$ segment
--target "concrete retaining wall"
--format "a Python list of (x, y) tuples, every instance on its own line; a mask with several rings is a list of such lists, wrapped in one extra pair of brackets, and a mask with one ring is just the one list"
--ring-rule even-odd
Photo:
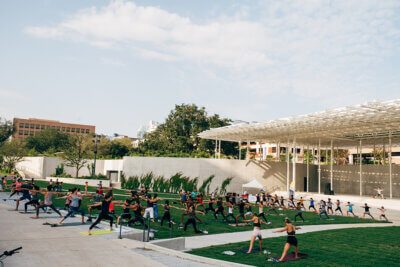
[[(347, 194), (356, 195), (360, 194), (360, 165), (347, 165), (345, 166), (333, 166), (333, 189), (336, 194)], [(384, 190), (384, 195), (389, 196), (390, 189), (389, 188), (389, 165), (362, 165), (362, 187), (363, 195), (376, 195), (376, 189), (379, 187)], [(392, 165), (392, 187), (393, 197), (400, 197), (400, 166), (396, 165)], [(326, 187), (327, 183), (330, 183), (330, 166), (323, 165), (325, 166), (321, 166), (321, 192), (323, 192)]]
[[(124, 157), (124, 160), (97, 160), (96, 165), (96, 173), (107, 175), (111, 171), (118, 172), (118, 181), (122, 171), (126, 177), (136, 175), (140, 176), (151, 172), (155, 175), (160, 175), (168, 178), (179, 172), (186, 176), (193, 178), (199, 177), (199, 186), (211, 175), (216, 175), (209, 189), (213, 190), (221, 185), (222, 181), (228, 177), (234, 177), (227, 191), (242, 192), (242, 184), (247, 183), (255, 179), (264, 185), (267, 191), (286, 190), (286, 178), (287, 166), (286, 162), (249, 161), (241, 160), (181, 158), (139, 157)], [(354, 165), (338, 166), (334, 165), (334, 180), (333, 187), (336, 194), (359, 194), (359, 166)], [(62, 163), (62, 158), (36, 157), (26, 157), (24, 161), (17, 164), (17, 168), (25, 173), (28, 177), (41, 178), (49, 177), (55, 172), (55, 168)], [(387, 196), (389, 192), (389, 166), (375, 165), (363, 165), (363, 195), (374, 195), (378, 186), (382, 187)], [(304, 181), (308, 170), (305, 164), (296, 164), (296, 191), (305, 191)], [(318, 167), (314, 165), (309, 165), (309, 192), (318, 192)], [(393, 164), (393, 196), (400, 197), (400, 166)], [(330, 182), (330, 166), (321, 165), (321, 193), (326, 188), (326, 184)], [(75, 168), (65, 166), (65, 170), (68, 174), (75, 175)], [(80, 175), (90, 175), (86, 166), (80, 170)], [(290, 168), (290, 182), (292, 179), (292, 162)], [(94, 162), (89, 160), (88, 164)]]
[(58, 179), (59, 182), (68, 183), (68, 184), (85, 185), (86, 180), (87, 181), (89, 186), (97, 187), (99, 184), (101, 180), (103, 187), (110, 187), (110, 182), (109, 180), (105, 180), (85, 179), (65, 178), (55, 177), (46, 177), (46, 181), (50, 181), (51, 178), (53, 181), (54, 182)]

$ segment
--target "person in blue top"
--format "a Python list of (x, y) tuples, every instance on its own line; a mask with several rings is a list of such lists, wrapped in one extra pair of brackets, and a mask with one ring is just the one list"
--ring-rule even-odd
[(329, 217), (326, 210), (326, 202), (323, 200), (321, 200), (319, 204), (320, 208), (319, 209), (319, 215), (320, 219), (322, 219), (322, 215), (325, 214), (326, 218), (329, 219)]
[(348, 217), (350, 212), (353, 216), (354, 217), (356, 217), (353, 211), (353, 204), (352, 204), (349, 202), (348, 201), (346, 206), (348, 207), (347, 213), (346, 213)]
[(312, 207), (313, 208), (315, 212), (316, 212), (316, 211), (313, 198), (310, 198), (310, 202), (309, 209), (310, 211)]

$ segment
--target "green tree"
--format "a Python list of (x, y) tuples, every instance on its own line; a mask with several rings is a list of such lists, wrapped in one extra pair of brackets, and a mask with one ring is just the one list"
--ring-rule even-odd
[[(221, 119), (218, 114), (209, 117), (204, 107), (200, 108), (193, 104), (180, 104), (175, 106), (166, 119), (164, 123), (157, 127), (155, 131), (147, 134), (145, 142), (140, 144), (140, 149), (143, 154), (162, 155), (175, 154), (179, 155), (208, 156), (214, 153), (215, 141), (202, 139), (198, 136), (200, 132), (213, 128), (229, 125), (230, 119)], [(221, 146), (222, 154), (237, 156), (237, 145), (230, 142), (222, 142)]]
[(39, 153), (53, 152), (59, 152), (64, 151), (70, 143), (70, 137), (68, 134), (64, 133), (52, 128), (48, 128), (39, 132), (34, 136), (30, 136), (26, 138), (26, 147), (29, 149), (33, 149)]
[(79, 170), (86, 165), (92, 151), (89, 150), (92, 139), (89, 135), (71, 135), (69, 144), (65, 150), (63, 156), (65, 162), (67, 166), (74, 167), (76, 168), (76, 172), (75, 177), (79, 177)]
[(129, 154), (129, 153), (132, 149), (132, 140), (129, 138), (123, 138), (121, 139), (116, 139), (111, 142), (109, 152), (112, 158), (121, 158)]
[(27, 151), (22, 141), (17, 139), (13, 139), (13, 140), (5, 142), (4, 142), (2, 146), (0, 146), (0, 154), (2, 157), (2, 168), (6, 170), (8, 172), (10, 172), (15, 169), (16, 164), (21, 161), (27, 152)]
[(0, 146), (12, 135), (15, 129), (13, 125), (10, 121), (4, 120), (0, 117)]

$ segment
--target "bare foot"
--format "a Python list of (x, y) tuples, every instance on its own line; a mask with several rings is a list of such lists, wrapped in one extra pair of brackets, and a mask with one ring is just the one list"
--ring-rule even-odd
[(88, 231), (88, 235), (91, 235), (91, 233), (92, 232)]
[(245, 253), (247, 254), (251, 254), (251, 252), (249, 251), (247, 252)]
[(56, 225), (61, 226), (62, 226), (62, 223), (59, 223)]
[(38, 219), (40, 217), (38, 216), (36, 216), (31, 218), (35, 219)]

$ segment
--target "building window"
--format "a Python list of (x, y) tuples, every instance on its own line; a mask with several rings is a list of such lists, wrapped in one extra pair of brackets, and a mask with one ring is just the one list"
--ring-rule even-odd
[(32, 131), (30, 131), (30, 136), (33, 136), (34, 134), (34, 132)]
[(60, 130), (60, 126), (57, 126), (56, 129), (59, 130)]
[(41, 128), (42, 130), (45, 129), (45, 125), (41, 125)]
[(23, 130), (19, 130), (18, 133), (19, 135), (23, 135)]
[(70, 128), (69, 127), (66, 128), (68, 133), (69, 131), (70, 133)]
[(24, 126), (24, 123), (20, 123), (19, 126), (21, 128), (25, 127)]
[(86, 133), (89, 133), (89, 129), (86, 129)]
[(276, 147), (272, 147), (272, 153), (276, 153), (276, 149), (277, 151)]
[(35, 127), (36, 129), (40, 129), (40, 125), (38, 124), (36, 124)]
[(27, 122), (25, 125), (26, 126), (24, 127), (28, 129), (29, 128), (29, 124)]
[(29, 133), (28, 129), (27, 131), (26, 129), (24, 132), (24, 135), (28, 135)]
[(75, 132), (75, 128), (71, 128), (71, 132)]
[(30, 128), (33, 129), (34, 129), (34, 124), (30, 124)]
[(66, 128), (64, 127), (62, 127), (62, 131), (65, 131)]
[(52, 129), (56, 129), (55, 128), (54, 124), (53, 126), (51, 126)]

